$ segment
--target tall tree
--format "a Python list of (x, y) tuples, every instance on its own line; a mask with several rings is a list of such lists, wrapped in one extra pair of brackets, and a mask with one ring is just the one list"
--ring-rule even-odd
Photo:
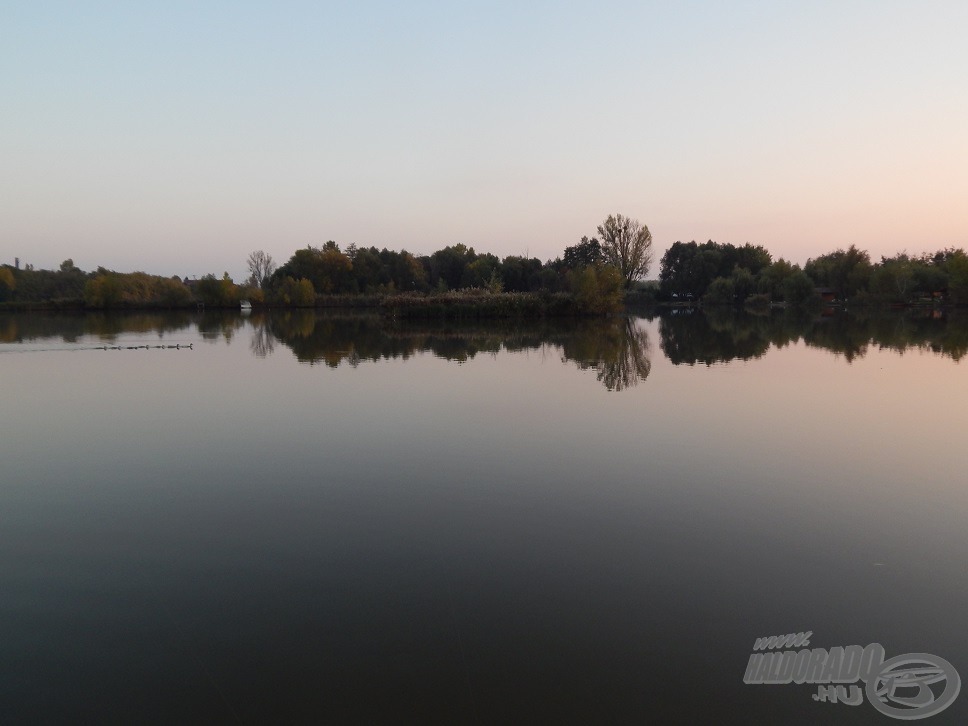
[(252, 281), (260, 288), (264, 288), (268, 280), (276, 269), (275, 263), (270, 255), (260, 249), (249, 254), (247, 261), (248, 268), (251, 274)]
[(597, 228), (603, 255), (606, 261), (617, 268), (623, 277), (626, 286), (630, 286), (633, 281), (646, 276), (652, 261), (652, 237), (648, 227), (633, 219), (619, 215), (611, 215)]

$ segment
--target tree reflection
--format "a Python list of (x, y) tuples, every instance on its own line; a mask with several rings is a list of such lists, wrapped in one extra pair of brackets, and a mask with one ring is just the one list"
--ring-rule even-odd
[[(57, 340), (71, 344), (88, 336), (109, 344), (125, 333), (156, 334), (159, 339), (195, 328), (203, 341), (228, 343), (251, 327), (250, 351), (259, 358), (272, 354), (278, 341), (293, 351), (298, 361), (335, 367), (427, 353), (460, 364), (482, 353), (556, 349), (562, 360), (572, 362), (582, 370), (594, 369), (601, 384), (610, 391), (626, 390), (650, 376), (652, 349), (641, 318), (552, 318), (532, 321), (498, 320), (487, 322), (395, 322), (373, 314), (336, 315), (312, 310), (261, 312), (242, 317), (237, 311), (210, 311), (195, 313), (183, 311), (155, 311), (132, 313), (0, 313), (0, 344)], [(866, 309), (820, 313), (774, 310), (758, 314), (726, 308), (679, 308), (662, 312), (658, 326), (660, 348), (673, 364), (706, 364), (760, 358), (772, 347), (781, 348), (796, 343), (829, 351), (851, 362), (862, 358), (872, 349), (892, 350), (900, 354), (917, 349), (959, 361), (968, 354), (968, 309), (911, 309), (900, 311)]]
[(690, 315), (678, 310), (678, 314), (662, 316), (659, 328), (661, 349), (672, 363), (693, 365), (699, 363), (710, 365), (735, 359), (746, 360), (764, 355), (770, 346), (768, 325), (761, 319), (751, 315), (737, 316), (730, 309), (725, 315), (721, 310), (709, 316), (689, 308)]
[(275, 339), (269, 328), (268, 322), (264, 316), (251, 316), (250, 320), (253, 330), (250, 345), (250, 349), (256, 357), (264, 358), (272, 354), (275, 348)]
[(59, 340), (65, 343), (74, 343), (84, 337), (94, 337), (105, 342), (113, 342), (121, 335), (127, 333), (155, 333), (160, 340), (167, 334), (185, 330), (191, 326), (193, 319), (190, 313), (183, 311), (161, 311), (157, 312), (94, 312), (90, 313), (78, 312), (8, 313), (0, 314), (0, 342), (7, 343), (35, 342), (49, 340)]
[(960, 310), (913, 309), (901, 311), (874, 309), (848, 313), (841, 311), (816, 314), (793, 310), (776, 310), (763, 315), (723, 308), (716, 308), (706, 312), (690, 309), (666, 313), (659, 319), (660, 346), (673, 364), (712, 364), (736, 359), (745, 360), (762, 357), (772, 346), (779, 348), (799, 341), (810, 347), (823, 349), (841, 356), (849, 363), (863, 358), (872, 347), (903, 353), (912, 349), (929, 351), (959, 361), (968, 353), (968, 311)]
[(581, 369), (595, 369), (599, 380), (608, 390), (623, 391), (648, 377), (651, 368), (649, 334), (631, 318), (522, 321), (494, 321), (490, 323), (411, 323), (389, 322), (374, 316), (338, 316), (318, 315), (309, 310), (271, 317), (269, 326), (273, 334), (296, 354), (299, 361), (335, 367), (345, 362), (354, 367), (362, 362), (393, 358), (407, 358), (421, 351), (460, 364), (482, 353), (496, 354), (502, 351), (540, 350), (548, 346), (560, 349), (562, 360), (575, 362)]
[(626, 317), (587, 327), (581, 334), (571, 336), (561, 341), (563, 360), (572, 360), (582, 369), (592, 368), (597, 370), (597, 378), (609, 391), (620, 391), (636, 385), (647, 378), (651, 370), (650, 343), (647, 330), (637, 327), (635, 319)]
[(250, 316), (241, 316), (238, 311), (220, 310), (208, 310), (197, 315), (195, 319), (199, 333), (204, 341), (213, 343), (223, 340), (228, 344), (232, 341), (236, 332), (246, 326), (254, 324)]

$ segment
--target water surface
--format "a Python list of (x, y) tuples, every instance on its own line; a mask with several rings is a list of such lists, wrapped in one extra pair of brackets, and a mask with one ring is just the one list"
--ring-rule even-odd
[[(663, 317), (480, 325), (407, 324), (309, 313), (263, 315), (0, 316), (0, 369), (5, 390), (0, 421), (0, 714), (5, 722), (234, 722), (891, 723), (872, 707), (815, 702), (816, 685), (744, 685), (744, 672), (757, 637), (811, 630), (811, 648), (883, 643), (888, 655), (936, 653), (967, 677), (968, 547), (966, 326), (955, 316), (743, 316), (684, 312)], [(968, 707), (964, 694), (929, 723), (965, 723)]]

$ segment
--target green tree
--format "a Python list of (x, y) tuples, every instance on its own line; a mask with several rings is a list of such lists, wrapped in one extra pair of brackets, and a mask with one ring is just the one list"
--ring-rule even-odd
[(914, 290), (923, 295), (933, 295), (945, 291), (948, 287), (948, 276), (944, 269), (929, 259), (923, 258), (915, 262), (914, 275)]
[(738, 253), (736, 247), (728, 243), (722, 244), (710, 240), (700, 246), (694, 241), (688, 243), (676, 242), (664, 253), (660, 266), (660, 288), (664, 295), (682, 295), (691, 294), (699, 298), (703, 297), (712, 281), (718, 277), (729, 278), (740, 259), (747, 259), (758, 268), (754, 274), (759, 270), (758, 256), (752, 253), (741, 257)]
[(350, 285), (359, 293), (374, 293), (391, 282), (390, 272), (386, 267), (380, 253), (375, 247), (367, 248), (356, 248), (351, 244), (346, 253), (352, 264), (352, 278), (356, 284)]
[(737, 302), (741, 303), (756, 292), (757, 281), (753, 274), (748, 268), (736, 266), (729, 279), (733, 287), (733, 292)]
[(847, 250), (840, 250), (809, 260), (804, 267), (804, 272), (819, 286), (832, 288), (839, 299), (847, 299), (866, 289), (873, 269), (867, 252), (858, 249), (852, 244)]
[(755, 246), (748, 243), (740, 247), (733, 247), (733, 258), (731, 262), (733, 268), (738, 267), (748, 269), (755, 277), (772, 264), (772, 257), (768, 251), (762, 246)]
[(713, 304), (718, 305), (733, 304), (736, 297), (734, 284), (731, 278), (717, 277), (711, 282), (702, 298), (703, 304)]
[(968, 304), (968, 255), (961, 249), (953, 251), (949, 254), (945, 263), (945, 268), (948, 274), (948, 291), (951, 302), (958, 304)]
[(780, 258), (771, 264), (760, 273), (758, 281), (758, 290), (767, 295), (773, 300), (783, 299), (782, 286), (786, 279), (799, 271), (799, 267), (790, 263), (784, 259)]
[(439, 286), (441, 280), (447, 289), (457, 289), (461, 286), (466, 267), (476, 260), (477, 256), (473, 249), (467, 247), (463, 244), (456, 244), (437, 251), (430, 255), (431, 285)]
[(493, 275), (499, 271), (500, 265), (500, 260), (492, 254), (486, 253), (487, 254), (478, 255), (476, 259), (465, 267), (461, 280), (461, 287), (466, 288), (483, 288), (488, 286)]
[(590, 239), (586, 236), (583, 236), (580, 242), (573, 246), (565, 248), (562, 260), (565, 266), (571, 269), (575, 269), (579, 267), (601, 263), (604, 259), (602, 248), (600, 242), (595, 238)]
[(871, 294), (876, 298), (887, 301), (907, 302), (912, 294), (915, 281), (915, 266), (907, 254), (899, 254), (892, 258), (882, 258), (881, 262), (874, 267), (870, 276), (868, 287)]
[(318, 293), (332, 294), (353, 292), (352, 262), (349, 256), (341, 252), (336, 242), (329, 240), (321, 248), (309, 247), (296, 251), (287, 263), (274, 272), (270, 287), (280, 284), (288, 276), (296, 280), (308, 279)]
[(315, 303), (316, 293), (311, 281), (304, 278), (297, 280), (290, 276), (286, 276), (282, 281), (276, 294), (276, 299), (283, 304), (299, 307), (304, 307), (311, 306)]
[(624, 281), (618, 269), (611, 265), (600, 265), (586, 266), (569, 272), (569, 283), (579, 309), (583, 312), (595, 314), (605, 314), (621, 310), (623, 303), (623, 295)]
[(816, 292), (815, 286), (813, 281), (805, 272), (798, 270), (787, 277), (782, 284), (782, 291), (784, 300), (789, 304), (795, 306), (803, 306), (819, 302), (819, 297)]
[(633, 219), (618, 214), (609, 216), (597, 229), (601, 242), (602, 253), (606, 262), (619, 270), (626, 287), (631, 286), (632, 282), (646, 276), (652, 261), (652, 236), (648, 227)]
[(423, 266), (417, 258), (405, 250), (399, 253), (384, 250), (381, 254), (385, 267), (389, 270), (391, 281), (395, 286), (397, 290), (424, 290), (427, 286), (427, 275)]
[(198, 280), (195, 289), (199, 299), (203, 304), (213, 306), (222, 306), (221, 289), (220, 281), (212, 274), (207, 274)]
[(537, 291), (543, 287), (542, 276), (543, 268), (541, 260), (519, 256), (506, 256), (501, 264), (500, 273), (503, 284), (503, 289), (509, 292), (520, 292)]

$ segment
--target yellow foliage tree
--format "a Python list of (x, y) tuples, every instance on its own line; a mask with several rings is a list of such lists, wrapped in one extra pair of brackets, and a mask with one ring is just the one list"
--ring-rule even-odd
[(16, 287), (16, 281), (9, 267), (5, 266), (0, 268), (0, 301), (5, 301), (11, 298), (12, 294)]

